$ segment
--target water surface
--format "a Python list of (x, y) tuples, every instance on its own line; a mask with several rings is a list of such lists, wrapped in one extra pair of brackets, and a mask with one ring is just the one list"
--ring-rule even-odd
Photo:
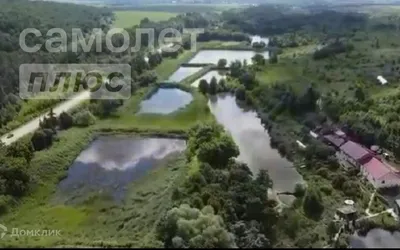
[[(209, 104), (211, 111), (215, 116), (218, 122), (224, 126), (227, 131), (229, 131), (239, 148), (240, 152), (239, 160), (247, 164), (255, 175), (262, 169), (266, 169), (273, 181), (273, 189), (277, 192), (292, 192), (296, 184), (303, 182), (302, 176), (293, 167), (292, 163), (281, 156), (277, 150), (271, 148), (269, 135), (261, 123), (261, 121), (257, 116), (256, 112), (252, 111), (243, 111), (237, 104), (234, 96), (227, 94), (223, 94), (211, 99)], [(293, 199), (292, 196), (279, 197), (286, 203), (290, 203)]]
[(198, 87), (199, 84), (202, 79), (204, 79), (209, 83), (210, 83), (212, 78), (215, 77), (219, 83), (219, 79), (226, 78), (225, 72), (213, 71), (211, 71), (209, 72), (191, 84), (191, 86), (196, 87)]
[(168, 114), (183, 108), (190, 103), (193, 99), (192, 95), (185, 91), (181, 90), (177, 88), (159, 88), (156, 93), (152, 95), (149, 99), (143, 100), (141, 104), (141, 108), (138, 114), (149, 113)]
[(108, 194), (117, 200), (122, 200), (129, 184), (136, 179), (140, 178), (148, 171), (159, 165), (164, 159), (176, 153), (184, 152), (187, 143), (183, 140), (173, 139), (128, 137), (116, 136), (105, 136), (97, 139), (90, 144), (88, 148), (82, 151), (69, 169), (67, 178), (61, 181), (58, 188), (59, 196), (63, 197), (64, 202), (73, 201), (84, 194), (91, 193), (104, 193)]
[(400, 246), (400, 232), (395, 232), (392, 234), (391, 232), (380, 229), (371, 229), (365, 237), (363, 237), (356, 235), (350, 237), (350, 244), (351, 248), (399, 248)]
[(179, 82), (191, 75), (196, 73), (202, 69), (202, 67), (181, 67), (176, 71), (169, 77), (167, 81), (170, 82)]
[[(254, 55), (257, 54), (255, 51), (245, 50), (202, 50), (197, 53), (193, 59), (188, 62), (191, 63), (204, 63), (202, 64), (208, 63), (217, 64), (220, 59), (226, 59), (228, 63), (228, 67), (231, 62), (232, 62), (236, 60), (241, 60), (242, 64), (245, 59), (249, 65), (252, 64), (252, 60), (251, 60)], [(270, 52), (266, 51), (261, 53), (267, 60), (269, 57), (269, 53)]]

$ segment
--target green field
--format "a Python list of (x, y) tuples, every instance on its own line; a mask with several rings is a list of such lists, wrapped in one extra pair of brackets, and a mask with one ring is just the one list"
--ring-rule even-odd
[(172, 17), (176, 16), (176, 14), (168, 12), (148, 11), (115, 11), (115, 17), (116, 19), (114, 23), (114, 27), (121, 28), (128, 28), (133, 26), (139, 24), (141, 20), (147, 17), (148, 18), (152, 21), (160, 21), (167, 20)]

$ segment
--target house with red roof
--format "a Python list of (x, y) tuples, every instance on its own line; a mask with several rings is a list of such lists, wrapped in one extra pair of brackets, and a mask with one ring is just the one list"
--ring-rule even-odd
[(391, 167), (386, 165), (386, 164), (375, 157), (372, 157), (371, 159), (362, 165), (361, 171), (368, 181), (376, 188), (388, 188), (398, 186), (400, 186), (400, 173), (394, 171)]
[(371, 158), (375, 155), (371, 151), (359, 144), (349, 140), (340, 146), (339, 150), (340, 150), (339, 156), (342, 160), (346, 160), (347, 161), (352, 165), (357, 168), (360, 169), (362, 165), (371, 160)]

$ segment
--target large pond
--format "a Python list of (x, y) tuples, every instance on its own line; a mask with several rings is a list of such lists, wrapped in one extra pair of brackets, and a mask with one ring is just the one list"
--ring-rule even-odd
[(187, 146), (185, 140), (154, 138), (148, 138), (113, 136), (101, 137), (92, 142), (77, 158), (69, 169), (67, 178), (60, 182), (57, 197), (62, 197), (63, 202), (71, 202), (75, 201), (86, 194), (93, 193), (99, 194), (100, 193), (110, 195), (117, 200), (122, 200), (124, 197), (129, 184), (136, 179), (141, 177), (148, 171), (161, 164), (165, 159), (174, 154), (183, 152)]
[(191, 75), (196, 73), (202, 69), (202, 67), (181, 67), (176, 71), (169, 77), (167, 81), (170, 82), (179, 82)]
[(210, 71), (203, 76), (198, 79), (191, 84), (192, 87), (198, 87), (199, 84), (202, 79), (205, 79), (209, 84), (211, 80), (214, 76), (216, 78), (219, 83), (219, 80), (226, 77), (226, 72), (220, 71)]
[[(218, 122), (224, 126), (227, 131), (229, 131), (239, 148), (240, 152), (239, 160), (247, 164), (254, 174), (257, 174), (260, 169), (264, 169), (268, 170), (270, 176), (273, 181), (273, 189), (277, 192), (292, 192), (296, 184), (303, 182), (302, 176), (296, 170), (291, 163), (280, 155), (277, 150), (271, 148), (269, 135), (261, 123), (261, 121), (257, 116), (256, 112), (252, 111), (243, 111), (237, 104), (234, 96), (227, 94), (212, 97), (209, 104), (211, 111), (215, 116)], [(289, 196), (280, 196), (281, 200), (286, 203), (291, 203), (295, 197)]]
[[(200, 50), (195, 56), (195, 57), (190, 60), (189, 63), (208, 64), (208, 63), (217, 64), (220, 59), (226, 59), (228, 63), (228, 65), (232, 62), (236, 60), (240, 60), (243, 64), (244, 59), (245, 61), (246, 59), (248, 64), (252, 64), (252, 58), (256, 53), (255, 51), (245, 50)], [(269, 57), (269, 53), (270, 52), (266, 51), (261, 53), (267, 60)]]
[(155, 93), (148, 99), (142, 101), (140, 110), (138, 114), (148, 113), (167, 114), (171, 113), (185, 107), (187, 105), (194, 99), (191, 94), (185, 91), (181, 90), (177, 88), (159, 88), (156, 93)]
[(400, 232), (396, 232), (392, 233), (391, 232), (380, 229), (374, 229), (369, 231), (367, 235), (363, 237), (356, 235), (350, 237), (350, 244), (351, 248), (399, 248), (400, 246)]

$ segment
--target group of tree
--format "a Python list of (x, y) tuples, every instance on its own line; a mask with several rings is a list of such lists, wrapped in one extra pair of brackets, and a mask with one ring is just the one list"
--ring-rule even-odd
[(200, 33), (197, 38), (198, 43), (199, 42), (205, 42), (213, 40), (230, 41), (234, 41), (243, 42), (241, 41), (251, 42), (251, 39), (247, 34), (239, 32), (234, 32), (227, 30), (216, 30), (214, 31), (205, 31), (204, 33)]
[(210, 83), (208, 83), (206, 79), (201, 79), (198, 87), (200, 92), (205, 95), (206, 94), (214, 95), (218, 93), (218, 92), (222, 92), (225, 91), (226, 86), (226, 82), (224, 78), (222, 78), (218, 81), (216, 77), (212, 77), (210, 81)]
[[(90, 33), (93, 28), (105, 28), (111, 21), (112, 12), (104, 8), (95, 8), (87, 6), (62, 3), (37, 1), (13, 0), (4, 0), (0, 12), (0, 80), (2, 83), (0, 87), (0, 128), (12, 120), (17, 116), (24, 101), (17, 97), (19, 82), (19, 77), (18, 73), (20, 64), (37, 63), (78, 63), (79, 60), (85, 61), (89, 61), (89, 55), (84, 55), (80, 53), (65, 52), (55, 53), (49, 53), (46, 48), (45, 43), (48, 37), (46, 34), (51, 28), (60, 28), (66, 32), (68, 41), (71, 41), (72, 29), (79, 27), (84, 34)], [(25, 53), (19, 46), (20, 37), (21, 32), (28, 27), (36, 28), (41, 32), (42, 36), (27, 34), (25, 41), (30, 48), (36, 44), (43, 45), (37, 53)], [(55, 42), (52, 46), (56, 46)]]
[(335, 33), (355, 29), (359, 29), (366, 26), (368, 19), (367, 15), (353, 12), (347, 12), (333, 11), (327, 8), (322, 8), (307, 13), (294, 10), (288, 6), (269, 4), (260, 5), (240, 10), (228, 10), (223, 12), (222, 15), (224, 22), (223, 28), (226, 29), (241, 31), (247, 33), (269, 36), (282, 34), (290, 32), (298, 32), (304, 30), (309, 32), (311, 30), (321, 32), (326, 32)]
[(336, 41), (328, 45), (327, 45), (320, 49), (315, 51), (313, 55), (313, 57), (315, 60), (319, 60), (328, 57), (333, 56), (336, 54), (353, 51), (354, 47), (352, 44), (345, 44), (344, 42), (337, 40)]
[(20, 140), (8, 146), (0, 145), (0, 213), (5, 213), (10, 205), (15, 204), (15, 200), (26, 194), (29, 190), (32, 179), (28, 173), (28, 169), (34, 154), (34, 150), (30, 141), (26, 140)]
[(191, 175), (185, 184), (173, 191), (173, 199), (176, 207), (170, 210), (158, 226), (158, 238), (163, 241), (165, 247), (205, 247), (209, 248), (218, 247), (260, 248), (271, 247), (276, 240), (276, 232), (275, 227), (278, 220), (278, 214), (275, 210), (276, 202), (268, 199), (268, 189), (272, 187), (272, 183), (266, 171), (260, 171), (254, 179), (252, 173), (246, 164), (237, 162), (233, 159), (239, 155), (239, 151), (232, 138), (225, 133), (223, 127), (214, 123), (204, 123), (196, 126), (190, 130), (187, 153), (188, 160), (193, 160), (196, 156), (200, 166), (199, 171)]

